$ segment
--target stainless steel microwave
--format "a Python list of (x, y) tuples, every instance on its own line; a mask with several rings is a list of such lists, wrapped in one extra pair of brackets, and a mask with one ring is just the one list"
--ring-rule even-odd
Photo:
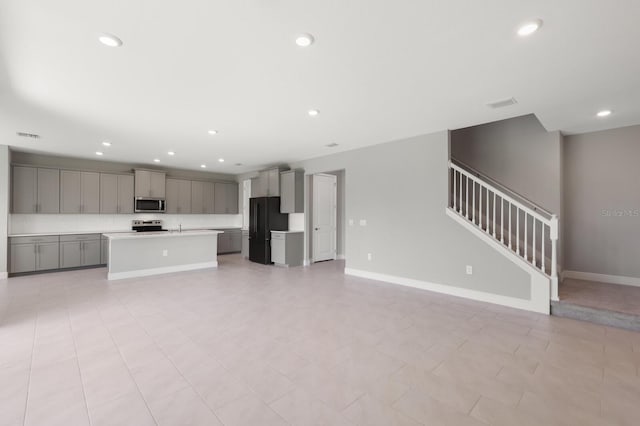
[(165, 199), (156, 198), (140, 197), (135, 197), (134, 202), (134, 213), (164, 213), (166, 210), (166, 203)]

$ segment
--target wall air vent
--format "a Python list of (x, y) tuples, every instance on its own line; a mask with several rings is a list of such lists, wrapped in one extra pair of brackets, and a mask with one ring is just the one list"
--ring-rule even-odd
[(324, 146), (331, 148), (336, 147), (339, 145), (336, 143), (331, 143)]
[(21, 137), (23, 137), (35, 139), (39, 139), (40, 137), (40, 135), (31, 133), (23, 132), (16, 132), (17, 135)]
[(496, 109), (497, 108), (501, 108), (516, 104), (517, 104), (517, 100), (516, 99), (512, 97), (513, 98), (504, 99), (488, 103), (487, 104), (488, 107)]

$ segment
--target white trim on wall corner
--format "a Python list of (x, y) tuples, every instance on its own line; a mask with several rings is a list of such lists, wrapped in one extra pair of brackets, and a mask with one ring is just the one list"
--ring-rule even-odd
[(574, 279), (607, 283), (612, 284), (640, 287), (640, 278), (634, 277), (623, 276), (602, 274), (586, 272), (566, 270), (562, 272), (562, 280), (569, 278), (570, 279)]
[(0, 280), (5, 279), (9, 278), (8, 277), (8, 272), (0, 272)]
[(337, 255), (336, 259), (339, 260), (345, 260), (346, 258), (344, 254), (340, 254), (338, 255)]
[(550, 314), (549, 291), (549, 287), (544, 288), (532, 277), (532, 289), (541, 289), (541, 291), (532, 292), (530, 300), (498, 295), (464, 288), (407, 278), (372, 272), (350, 268), (345, 268), (345, 274), (358, 277), (411, 287), (443, 294), (495, 304), (549, 315)]
[(303, 259), (303, 266), (310, 266), (311, 264), (310, 260), (309, 259), (305, 259), (304, 261)]

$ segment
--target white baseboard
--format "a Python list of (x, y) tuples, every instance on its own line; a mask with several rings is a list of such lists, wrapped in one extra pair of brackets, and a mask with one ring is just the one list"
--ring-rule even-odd
[(640, 278), (623, 276), (602, 274), (586, 272), (566, 270), (562, 272), (562, 280), (567, 279), (565, 278), (600, 282), (612, 284), (640, 287)]
[(8, 277), (8, 272), (0, 272), (0, 280), (3, 279), (7, 279)]
[[(348, 275), (396, 284), (463, 298), (505, 306), (549, 315), (550, 311), (549, 294), (549, 287), (543, 288), (544, 286), (537, 282), (532, 275), (532, 289), (531, 300), (521, 299), (478, 291), (459, 287), (428, 282), (409, 278), (395, 276), (350, 268), (345, 268), (345, 274)], [(533, 289), (539, 289), (539, 291), (533, 291)]]
[(311, 265), (311, 261), (309, 259), (305, 259), (304, 261), (303, 259), (303, 266), (309, 266)]
[(187, 271), (210, 268), (217, 268), (218, 264), (217, 260), (215, 261), (192, 264), (173, 266), (130, 271), (119, 272), (113, 273), (109, 271), (107, 280), (114, 280), (162, 274)]

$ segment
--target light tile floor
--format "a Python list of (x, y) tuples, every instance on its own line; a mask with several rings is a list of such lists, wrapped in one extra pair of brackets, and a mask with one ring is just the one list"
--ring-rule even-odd
[(561, 301), (587, 307), (602, 309), (636, 315), (640, 315), (640, 287), (604, 283), (573, 279), (564, 279), (559, 288), (559, 296)]
[(640, 334), (566, 319), (538, 315), (343, 275), (343, 262), (326, 262), (307, 268), (275, 268), (249, 263), (236, 255), (220, 256), (220, 269), (108, 282), (104, 268), (11, 278), (0, 282), (0, 425), (228, 425), (556, 425), (637, 425), (640, 418)]

